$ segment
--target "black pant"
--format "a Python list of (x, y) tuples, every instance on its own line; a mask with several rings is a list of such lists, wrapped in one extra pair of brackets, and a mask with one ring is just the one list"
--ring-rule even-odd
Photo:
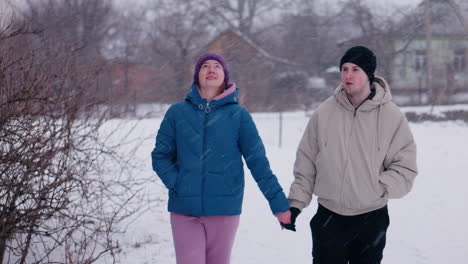
[(310, 222), (311, 232), (312, 230), (313, 249), (312, 253), (313, 259), (313, 264), (379, 264), (383, 257), (383, 252), (386, 241), (386, 232), (389, 225), (389, 219), (387, 206), (380, 209), (363, 214), (354, 216), (345, 216), (337, 214), (327, 209), (319, 204), (317, 212)]

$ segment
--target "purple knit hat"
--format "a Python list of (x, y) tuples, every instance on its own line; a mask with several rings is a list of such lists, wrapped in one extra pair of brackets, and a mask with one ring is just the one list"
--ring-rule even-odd
[(208, 60), (214, 60), (218, 61), (221, 65), (223, 69), (224, 73), (224, 82), (226, 87), (227, 87), (229, 80), (229, 71), (227, 62), (222, 55), (215, 53), (206, 53), (200, 57), (197, 62), (195, 66), (194, 75), (194, 82), (198, 85), (199, 85), (199, 81), (198, 76), (200, 69), (204, 62)]

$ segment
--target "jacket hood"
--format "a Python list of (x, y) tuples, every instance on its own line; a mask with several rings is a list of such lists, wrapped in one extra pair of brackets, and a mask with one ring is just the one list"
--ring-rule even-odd
[[(210, 102), (210, 106), (215, 106), (219, 107), (228, 104), (238, 104), (239, 98), (238, 96), (239, 92), (239, 88), (237, 88), (235, 83), (229, 83), (228, 88), (220, 95), (216, 97), (221, 99), (217, 100), (213, 98)], [(185, 100), (197, 106), (201, 104), (205, 105), (207, 104), (207, 100), (201, 97), (198, 85), (193, 83), (187, 95), (186, 96)]]
[[(383, 78), (379, 76), (375, 76), (375, 79), (372, 85), (372, 89), (376, 89), (376, 94), (371, 100), (367, 100), (363, 102), (361, 106), (359, 106), (359, 111), (369, 111), (380, 105), (390, 102), (392, 99), (392, 97), (388, 83)], [(355, 107), (351, 103), (347, 97), (344, 89), (341, 83), (335, 90), (335, 97), (338, 102), (343, 106), (349, 110), (354, 111)]]

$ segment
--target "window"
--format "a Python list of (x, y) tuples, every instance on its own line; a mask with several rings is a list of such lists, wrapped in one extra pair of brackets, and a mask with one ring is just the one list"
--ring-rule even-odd
[(458, 72), (463, 71), (465, 68), (465, 50), (463, 49), (459, 49), (454, 51), (454, 60), (453, 62), (454, 70)]
[(416, 50), (415, 53), (415, 69), (416, 71), (420, 71), (425, 69), (427, 63), (427, 59), (426, 52), (425, 50)]
[(401, 54), (401, 62), (399, 71), (399, 75), (401, 79), (406, 79), (407, 75), (408, 59), (409, 58), (411, 58), (410, 54), (406, 51), (402, 53)]

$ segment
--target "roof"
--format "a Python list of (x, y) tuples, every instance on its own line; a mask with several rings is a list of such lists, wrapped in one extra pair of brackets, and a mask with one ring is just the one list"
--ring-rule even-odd
[(239, 38), (240, 39), (248, 46), (256, 52), (256, 54), (272, 62), (281, 63), (283, 64), (297, 66), (297, 64), (289, 60), (272, 55), (261, 47), (248, 37), (240, 32), (240, 31), (236, 29), (231, 28), (223, 32), (218, 35), (206, 45), (201, 50), (198, 55), (205, 52), (217, 41), (222, 37), (228, 35), (233, 35)]

